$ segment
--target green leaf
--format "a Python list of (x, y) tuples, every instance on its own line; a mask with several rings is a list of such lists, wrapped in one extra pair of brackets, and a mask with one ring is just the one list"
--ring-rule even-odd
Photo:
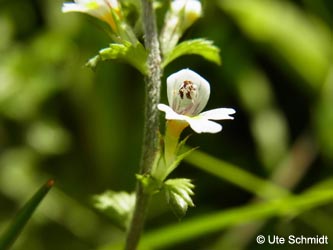
[[(236, 225), (240, 225), (277, 216), (293, 216), (315, 208), (327, 204), (332, 203), (333, 199), (333, 192), (332, 188), (327, 190), (321, 190), (317, 192), (305, 192), (299, 195), (291, 197), (286, 197), (278, 200), (274, 200), (267, 202), (251, 204), (231, 209), (213, 212), (184, 221), (181, 223), (172, 224), (144, 235), (140, 243), (139, 249), (160, 249), (169, 247), (175, 249), (174, 245), (217, 232), (219, 232), (224, 229)], [(110, 247), (105, 249), (116, 249)]]
[[(179, 154), (184, 148), (186, 144), (186, 143), (190, 137), (192, 135), (189, 135), (187, 136), (178, 143), (177, 148), (177, 154)], [(196, 146), (195, 150), (197, 148)]]
[(208, 154), (198, 150), (197, 150), (191, 154), (191, 157), (187, 157), (185, 161), (193, 166), (213, 175), (236, 185), (256, 195), (261, 198), (265, 199), (269, 199), (286, 196), (290, 193), (284, 189), (270, 181), (259, 177), (245, 170), (240, 167), (212, 156)]
[[(280, 217), (289, 218), (296, 215), (300, 216), (307, 215), (305, 219), (309, 220), (309, 215), (304, 212), (311, 212), (312, 220), (317, 219), (317, 214), (318, 210), (314, 211), (312, 210), (324, 205), (332, 204), (333, 198), (332, 178), (318, 187), (311, 187), (306, 191), (298, 195), (294, 195), (271, 200), (266, 202), (259, 202), (229, 209), (219, 211), (215, 211), (185, 220), (181, 223), (170, 224), (146, 233), (143, 236), (138, 249), (166, 249), (164, 248), (177, 249), (176, 245), (182, 243), (204, 237), (213, 233), (221, 232), (224, 229), (238, 225), (242, 225), (253, 222), (266, 220), (273, 217)], [(110, 244), (99, 248), (99, 250), (119, 250), (123, 248), (120, 244)]]
[(113, 222), (119, 227), (124, 230), (126, 229), (128, 225), (130, 220), (130, 216), (134, 208), (135, 200), (135, 193), (128, 193), (123, 191), (119, 192), (109, 190), (101, 194), (93, 196), (93, 205), (98, 209), (103, 212), (110, 217)]
[(109, 45), (109, 48), (105, 48), (100, 50), (98, 55), (92, 58), (87, 62), (86, 66), (93, 68), (95, 68), (98, 62), (108, 60), (113, 60), (118, 59), (123, 60), (139, 70), (142, 74), (146, 75), (148, 71), (146, 63), (147, 57), (147, 53), (144, 47), (138, 42), (135, 46), (129, 42), (126, 41), (122, 44), (118, 44), (114, 43)]
[[(194, 151), (199, 147), (195, 147), (195, 148), (190, 149), (186, 151), (187, 152), (181, 154), (177, 156), (173, 163), (169, 166), (168, 166), (162, 179), (163, 180), (180, 164), (182, 160), (183, 160)], [(180, 146), (180, 147), (184, 146), (182, 144), (183, 142), (182, 141)], [(187, 138), (185, 138), (184, 141), (184, 143), (186, 142)], [(179, 151), (179, 148), (178, 149)]]
[(180, 178), (176, 178), (178, 179), (170, 179), (166, 181), (165, 180), (164, 187), (165, 192), (167, 200), (167, 201), (175, 215), (179, 218), (181, 218), (185, 215), (188, 208), (188, 206), (194, 207), (194, 204), (191, 197), (194, 193), (192, 190), (194, 187), (190, 179)]
[(12, 222), (4, 233), (0, 238), (0, 249), (3, 250), (9, 249), (21, 232), (28, 221), (32, 216), (38, 206), (52, 187), (54, 184), (54, 180), (50, 179), (47, 183), (42, 186), (20, 210)]
[(215, 63), (219, 65), (221, 64), (221, 59), (219, 53), (219, 48), (214, 45), (212, 41), (207, 40), (203, 39), (195, 39), (191, 40), (185, 41), (177, 45), (170, 53), (165, 56), (162, 66), (165, 67), (171, 62), (177, 58), (184, 55), (199, 55), (210, 61)]

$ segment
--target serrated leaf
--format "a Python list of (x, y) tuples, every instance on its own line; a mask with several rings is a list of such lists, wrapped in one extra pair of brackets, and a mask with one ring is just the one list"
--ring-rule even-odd
[(194, 207), (194, 204), (192, 200), (191, 195), (194, 195), (194, 192), (192, 190), (194, 187), (190, 179), (182, 178), (179, 178), (175, 179), (171, 179), (167, 180), (164, 184), (164, 188), (168, 204), (170, 205), (171, 209), (176, 216), (180, 219), (181, 218), (186, 214), (188, 207), (189, 206)]
[(109, 190), (101, 194), (93, 196), (93, 204), (96, 208), (104, 213), (109, 216), (112, 221), (119, 227), (126, 230), (130, 220), (130, 216), (134, 208), (135, 200), (135, 193), (128, 193), (123, 191), (119, 192)]
[(139, 42), (135, 45), (126, 41), (121, 44), (116, 43), (110, 44), (108, 48), (101, 49), (98, 55), (92, 58), (87, 62), (86, 66), (93, 68), (95, 68), (98, 62), (108, 60), (113, 60), (118, 59), (123, 60), (139, 70), (142, 74), (146, 75), (148, 70), (147, 69), (146, 61), (147, 59), (147, 53), (144, 47)]
[(182, 197), (175, 193), (168, 193), (167, 198), (169, 205), (172, 211), (178, 219), (180, 219), (185, 216), (186, 213), (188, 208), (188, 204), (186, 202)]
[(219, 53), (219, 48), (214, 45), (212, 41), (207, 40), (203, 39), (195, 39), (191, 40), (185, 41), (177, 45), (170, 53), (165, 56), (162, 66), (165, 67), (171, 62), (177, 58), (184, 55), (199, 55), (205, 58), (205, 59), (215, 63), (219, 65), (221, 64), (221, 59)]

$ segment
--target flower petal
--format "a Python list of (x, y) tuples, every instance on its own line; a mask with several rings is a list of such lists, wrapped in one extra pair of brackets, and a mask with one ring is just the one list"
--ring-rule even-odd
[[(208, 120), (209, 119), (217, 119), (215, 120), (222, 119), (233, 119), (233, 118), (226, 115), (234, 113), (234, 109), (226, 109), (220, 108), (222, 109), (211, 110), (203, 113), (197, 116), (193, 117), (191, 117), (184, 115), (177, 114), (172, 108), (164, 104), (158, 104), (158, 106), (157, 106), (159, 110), (165, 112), (165, 118), (168, 120), (179, 120), (186, 121), (190, 126), (196, 133), (217, 133), (221, 131), (223, 127), (219, 124), (215, 122)], [(222, 117), (222, 112), (224, 116), (229, 118), (220, 118)], [(207, 114), (203, 116), (201, 115), (205, 113)], [(227, 112), (227, 114), (224, 113)]]
[(192, 129), (197, 133), (217, 133), (221, 131), (222, 130), (222, 126), (216, 122), (210, 121), (207, 119), (203, 117), (197, 116), (199, 117), (192, 117), (194, 118), (188, 117), (186, 119)]
[(183, 69), (171, 75), (167, 79), (167, 93), (169, 105), (173, 108), (173, 110), (180, 114), (194, 116), (198, 114), (203, 110), (207, 103), (209, 98), (210, 92), (210, 85), (205, 79), (195, 72), (189, 69)]
[(164, 104), (158, 104), (158, 106), (157, 106), (159, 110), (165, 112), (165, 118), (168, 120), (180, 120), (187, 121), (187, 116), (181, 115), (174, 112), (172, 108)]
[(229, 115), (236, 113), (236, 111), (234, 109), (230, 108), (217, 108), (219, 109), (215, 109), (207, 111), (200, 113), (199, 117), (203, 117), (207, 119), (214, 120), (215, 120), (234, 119), (235, 118)]
[(81, 5), (74, 3), (64, 3), (62, 7), (62, 12), (88, 12), (89, 10), (85, 7), (82, 5)]
[(118, 16), (120, 11), (119, 7), (120, 8), (119, 4), (117, 0), (73, 0), (76, 2), (74, 3), (64, 3), (62, 7), (62, 12), (81, 12), (95, 17), (109, 24), (114, 32), (117, 29), (114, 18), (114, 14)]

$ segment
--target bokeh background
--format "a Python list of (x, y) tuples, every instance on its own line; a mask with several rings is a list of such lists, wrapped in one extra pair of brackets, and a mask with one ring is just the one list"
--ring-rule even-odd
[[(180, 221), (171, 213), (162, 197), (157, 196), (151, 207), (147, 223), (148, 240), (155, 242), (155, 249), (219, 250), (224, 249), (299, 249), (294, 245), (258, 245), (255, 241), (257, 235), (303, 235), (307, 236), (326, 235), (333, 241), (333, 208), (332, 199), (299, 206), (290, 212), (287, 207), (297, 199), (282, 200), (282, 205), (268, 213), (269, 207), (259, 207), (283, 196), (289, 191), (297, 196), (319, 187), (328, 190), (333, 189), (333, 129), (332, 4), (330, 0), (238, 0), (204, 1), (204, 16), (185, 34), (184, 39), (203, 37), (213, 41), (221, 50), (223, 65), (217, 66), (197, 56), (187, 56), (178, 59), (167, 67), (164, 73), (163, 84), (168, 75), (183, 68), (191, 68), (211, 82), (212, 93), (207, 108), (232, 107), (237, 110), (234, 121), (223, 121), (224, 130), (218, 134), (193, 134), (188, 142), (189, 146), (200, 146), (199, 150), (178, 168), (173, 175), (193, 179), (196, 186), (195, 207)], [(83, 65), (111, 41), (98, 21), (82, 14), (62, 14), (60, 0), (1, 0), (0, 7), (0, 233), (39, 186), (52, 176), (56, 181), (56, 185), (39, 208), (13, 248), (17, 250), (60, 250), (117, 249), (112, 245), (124, 241), (124, 233), (111, 224), (110, 218), (92, 207), (91, 196), (107, 189), (132, 191), (135, 186), (135, 174), (138, 170), (142, 137), (144, 86), (142, 77), (136, 70), (121, 62), (102, 62), (94, 72)], [(303, 245), (301, 249), (331, 249), (326, 245)], [(159, 24), (163, 19), (163, 9), (158, 11)], [(162, 101), (167, 103), (164, 83)], [(171, 225), (170, 231), (160, 231)]]

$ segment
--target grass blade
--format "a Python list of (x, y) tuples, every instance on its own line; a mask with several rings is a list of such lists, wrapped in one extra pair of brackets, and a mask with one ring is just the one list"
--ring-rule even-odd
[(185, 158), (184, 160), (194, 166), (217, 177), (230, 182), (254, 194), (263, 199), (270, 199), (278, 197), (282, 197), (288, 195), (288, 191), (281, 187), (268, 180), (263, 179), (239, 167), (232, 164), (219, 159), (212, 156), (199, 150), (195, 150), (197, 151), (192, 152), (190, 157)]
[(0, 250), (6, 250), (10, 248), (17, 238), (23, 229), (26, 224), (33, 214), (38, 206), (52, 187), (54, 184), (54, 180), (50, 179), (33, 195), (30, 199), (20, 210), (7, 229), (0, 238)]

